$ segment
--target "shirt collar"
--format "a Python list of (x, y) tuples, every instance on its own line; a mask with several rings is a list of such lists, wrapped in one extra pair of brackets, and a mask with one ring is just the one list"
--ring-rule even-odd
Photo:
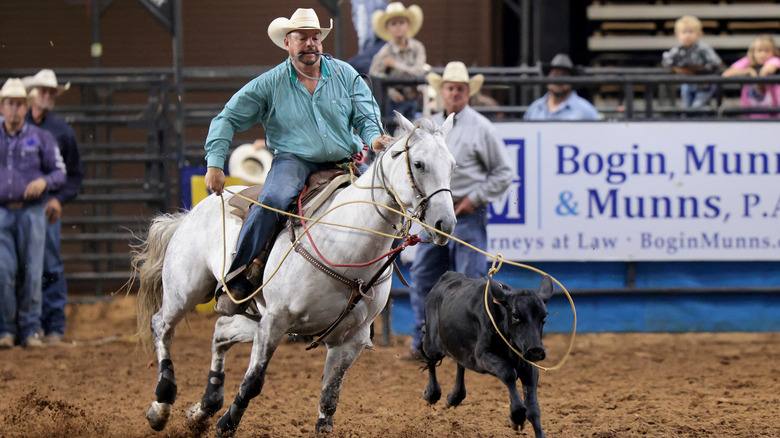
[[(457, 122), (463, 118), (466, 112), (466, 111), (469, 107), (468, 103), (460, 112), (456, 113), (453, 119), (453, 126), (454, 128), (456, 122)], [(446, 120), (447, 117), (446, 110), (443, 110), (442, 113), (444, 119)]]
[(576, 91), (572, 90), (571, 94), (558, 106), (555, 112), (551, 112), (549, 106), (548, 100), (549, 96), (549, 91), (545, 98), (544, 103), (548, 113), (555, 114), (564, 110), (571, 109), (572, 107), (571, 101), (577, 95)]
[[(328, 60), (323, 56), (320, 57), (321, 75), (323, 78), (327, 78), (331, 77), (330, 69), (328, 66)], [(290, 80), (294, 82), (298, 80), (295, 67), (288, 56), (288, 71)]]

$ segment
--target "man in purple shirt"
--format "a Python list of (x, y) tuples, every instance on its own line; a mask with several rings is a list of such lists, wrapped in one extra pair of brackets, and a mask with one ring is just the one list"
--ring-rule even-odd
[(10, 78), (0, 90), (0, 112), (4, 117), (0, 133), (0, 304), (0, 348), (12, 348), (16, 337), (24, 348), (40, 347), (42, 343), (39, 337), (41, 309), (41, 295), (46, 222), (43, 200), (48, 191), (57, 189), (65, 183), (66, 171), (56, 141), (50, 133), (25, 122), (25, 114), (27, 110), (27, 94), (21, 79)]
[(67, 176), (65, 184), (59, 190), (49, 190), (49, 195), (44, 207), (47, 219), (46, 243), (44, 252), (41, 323), (44, 335), (42, 341), (46, 344), (55, 344), (60, 342), (66, 327), (65, 307), (67, 300), (67, 287), (63, 264), (61, 259), (60, 242), (62, 206), (76, 197), (80, 189), (83, 178), (83, 173), (78, 150), (76, 136), (72, 128), (53, 111), (58, 96), (69, 89), (70, 83), (62, 85), (58, 83), (56, 75), (51, 69), (43, 69), (34, 76), (22, 79), (31, 97), (30, 108), (25, 117), (25, 122), (50, 132), (57, 141), (61, 155), (65, 164)]

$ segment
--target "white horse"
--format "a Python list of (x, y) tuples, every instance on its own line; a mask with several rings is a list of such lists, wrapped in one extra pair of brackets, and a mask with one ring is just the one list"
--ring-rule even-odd
[[(176, 394), (176, 384), (170, 352), (174, 328), (189, 311), (209, 297), (230, 264), (231, 255), (223, 252), (223, 243), (229, 253), (236, 247), (242, 221), (227, 213), (223, 242), (223, 202), (212, 194), (187, 213), (159, 216), (153, 221), (146, 240), (134, 257), (134, 266), (140, 271), (138, 330), (153, 338), (159, 365), (156, 399), (147, 412), (147, 419), (154, 430), (165, 428)], [(268, 363), (285, 333), (310, 334), (320, 333), (333, 323), (345, 308), (351, 289), (319, 270), (294, 251), (284, 258), (290, 246), (288, 232), (278, 236), (265, 268), (265, 280), (281, 264), (280, 269), (254, 298), (261, 315), (258, 323), (242, 316), (218, 318), (214, 337), (212, 361), (207, 390), (202, 402), (193, 406), (188, 415), (191, 421), (202, 421), (221, 409), (225, 351), (237, 342), (253, 341), (249, 366), (233, 403), (217, 423), (217, 435), (230, 435), (235, 431), (250, 400), (261, 392)], [(454, 123), (451, 116), (439, 127), (427, 118), (414, 125), (399, 114), (397, 120), (404, 131), (357, 181), (336, 194), (311, 217), (317, 217), (332, 206), (345, 204), (323, 217), (324, 222), (394, 234), (393, 224), (401, 221), (400, 215), (362, 201), (374, 201), (399, 210), (405, 208), (417, 212), (424, 223), (447, 234), (453, 232), (456, 222), (449, 186), (455, 162), (444, 141)], [(386, 305), (390, 289), (390, 281), (375, 285), (375, 300), (362, 299), (323, 341), (327, 348), (316, 432), (330, 432), (344, 374), (363, 349), (371, 348), (370, 325)], [(311, 237), (326, 259), (340, 264), (356, 264), (373, 260), (391, 249), (392, 238), (365, 231), (319, 223), (310, 228)], [(379, 271), (380, 263), (365, 267), (335, 268), (342, 276), (366, 282)], [(432, 232), (434, 244), (445, 245), (448, 238)], [(305, 236), (299, 242), (311, 253), (315, 253)], [(384, 187), (372, 189), (364, 188), (381, 183)], [(401, 207), (391, 193), (397, 194)]]

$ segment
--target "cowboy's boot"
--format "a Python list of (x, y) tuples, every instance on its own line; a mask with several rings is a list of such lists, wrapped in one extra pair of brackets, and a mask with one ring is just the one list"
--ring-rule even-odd
[[(249, 266), (236, 273), (232, 279), (227, 281), (226, 284), (234, 300), (239, 301), (244, 299), (252, 293), (262, 279), (262, 266), (256, 258)], [(227, 293), (223, 291), (218, 297), (215, 307), (215, 312), (225, 316), (232, 316), (238, 313), (244, 312), (249, 305), (250, 301), (239, 303), (235, 303)]]

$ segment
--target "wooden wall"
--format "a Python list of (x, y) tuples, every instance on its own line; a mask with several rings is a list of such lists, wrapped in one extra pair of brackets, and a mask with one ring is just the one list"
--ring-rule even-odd
[[(300, 0), (295, 2), (260, 0), (185, 0), (183, 8), (184, 36), (184, 66), (274, 65), (282, 60), (284, 53), (267, 38), (266, 29), (271, 20), (280, 16), (290, 16), (296, 7), (313, 7), (325, 24), (330, 16), (317, 0)], [(91, 0), (1, 0), (0, 5), (0, 68), (91, 67), (90, 47), (92, 36)], [(496, 18), (502, 0), (420, 0), (415, 2), (424, 10), (425, 20), (418, 37), (426, 46), (430, 65), (440, 66), (451, 60), (460, 60), (469, 65), (500, 65), (500, 17)], [(102, 67), (120, 67), (169, 66), (173, 63), (170, 34), (135, 0), (115, 0), (100, 19), (100, 35), (103, 48)], [(351, 20), (350, 2), (344, 0), (342, 25), (344, 53), (342, 58), (347, 59), (357, 52), (357, 39)], [(335, 52), (335, 32), (325, 40), (325, 51)]]

